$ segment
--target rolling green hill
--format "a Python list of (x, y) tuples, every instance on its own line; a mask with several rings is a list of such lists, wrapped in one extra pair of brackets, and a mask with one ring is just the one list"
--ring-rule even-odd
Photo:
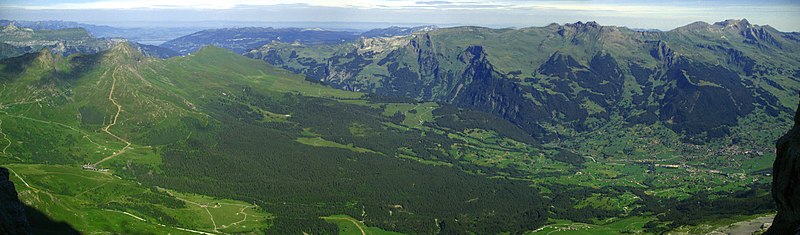
[[(399, 231), (429, 233), (457, 219), (463, 221), (448, 227), (454, 231), (523, 231), (543, 224), (546, 214), (539, 191), (524, 183), (505, 179), (491, 179), (475, 172), (496, 172), (492, 168), (435, 154), (450, 149), (441, 147), (464, 142), (465, 147), (480, 146), (449, 137), (440, 129), (417, 129), (402, 125), (407, 117), (398, 110), (416, 110), (431, 113), (431, 104), (390, 104), (373, 102), (363, 94), (337, 90), (305, 81), (290, 73), (221, 49), (205, 48), (190, 56), (161, 60), (144, 57), (124, 43), (104, 53), (64, 57), (44, 51), (3, 61), (4, 72), (1, 115), (4, 144), (2, 162), (20, 164), (8, 167), (30, 181), (32, 194), (22, 193), (22, 199), (46, 211), (58, 204), (37, 201), (43, 194), (98, 204), (97, 208), (131, 213), (147, 224), (214, 232), (206, 225), (188, 223), (180, 219), (198, 215), (189, 211), (171, 210), (171, 204), (147, 206), (125, 194), (109, 198), (77, 199), (75, 194), (101, 184), (75, 185), (66, 177), (58, 188), (29, 163), (46, 164), (85, 178), (103, 175), (80, 167), (108, 169), (111, 174), (122, 177), (120, 183), (130, 185), (117, 190), (155, 193), (174, 202), (178, 198), (147, 187), (156, 186), (173, 190), (239, 200), (252, 203), (275, 216), (273, 222), (265, 223), (274, 233), (339, 231), (319, 217), (337, 214), (347, 214), (383, 228)], [(84, 226), (55, 212), (54, 216), (76, 223), (78, 229), (87, 232), (105, 229), (124, 232), (125, 228)], [(416, 124), (433, 121), (429, 115), (420, 119)], [(389, 104), (398, 111), (390, 114), (384, 111)], [(419, 162), (442, 162), (443, 167)], [(125, 181), (137, 181), (144, 184), (138, 187)]]
[[(765, 136), (782, 129), (784, 114), (771, 115), (753, 99), (749, 107), (734, 95), (730, 102), (708, 106), (733, 105), (744, 116), (709, 125), (730, 125), (729, 133), (700, 145), (684, 143), (685, 136), (667, 122), (632, 123), (604, 104), (633, 101), (626, 85), (634, 78), (613, 69), (621, 64), (610, 52), (547, 55), (537, 72), (550, 74), (547, 81), (598, 85), (578, 89), (562, 101), (574, 101), (581, 91), (600, 96), (586, 99), (573, 109), (594, 114), (579, 123), (563, 113), (552, 113), (562, 125), (523, 121), (532, 110), (524, 110), (520, 102), (552, 102), (553, 107), (563, 106), (556, 100), (538, 100), (527, 92), (516, 98), (504, 92), (520, 92), (526, 79), (513, 80), (497, 69), (489, 46), (466, 46), (441, 55), (455, 59), (425, 73), (469, 79), (468, 83), (435, 82), (431, 89), (420, 89), (416, 82), (397, 80), (392, 89), (442, 102), (424, 102), (406, 98), (335, 89), (257, 60), (215, 47), (206, 47), (188, 56), (159, 59), (148, 57), (123, 42), (106, 51), (91, 55), (73, 54), (65, 57), (46, 50), (0, 61), (0, 163), (13, 170), (22, 201), (86, 233), (101, 231), (154, 233), (199, 231), (212, 233), (265, 232), (272, 234), (332, 234), (363, 229), (372, 233), (387, 231), (414, 234), (481, 234), (533, 232), (548, 223), (582, 223), (620, 232), (656, 232), (725, 218), (769, 212), (774, 208), (765, 185), (770, 181), (763, 173), (774, 156), (764, 149)], [(411, 57), (415, 47), (376, 37), (374, 46), (356, 50), (389, 50), (386, 63), (376, 66), (351, 53), (337, 60), (355, 65), (369, 64), (362, 71), (382, 71), (384, 64), (400, 78), (414, 74), (404, 63), (432, 64), (439, 57)], [(681, 92), (713, 95), (735, 94), (736, 89), (756, 89), (724, 80), (692, 80), (694, 74), (704, 73), (677, 58), (673, 66), (690, 66), (675, 75), (685, 82), (664, 82), (682, 99), (698, 98)], [(295, 61), (308, 61), (299, 56), (339, 56), (335, 51), (348, 45), (322, 45), (327, 50), (298, 50)], [(534, 135), (533, 127), (558, 133)], [(634, 226), (618, 226), (618, 221), (640, 221)], [(439, 46), (411, 40), (431, 51)], [(541, 84), (543, 94), (560, 92)], [(348, 73), (340, 73), (342, 81), (349, 81)], [(457, 88), (455, 93), (432, 92)], [(600, 84), (580, 79), (601, 79)], [(651, 73), (646, 80), (658, 81)], [(789, 83), (783, 89), (797, 89)], [(95, 218), (107, 218), (98, 225)]]

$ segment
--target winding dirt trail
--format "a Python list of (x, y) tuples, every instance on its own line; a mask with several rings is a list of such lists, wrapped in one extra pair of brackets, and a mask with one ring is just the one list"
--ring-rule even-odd
[(141, 221), (146, 222), (147, 220), (138, 216), (132, 214), (128, 212), (120, 211), (116, 210), (112, 210), (104, 209), (106, 211), (115, 212), (127, 215)]
[(7, 145), (2, 149), (2, 154), (8, 156), (6, 155), (10, 155), (5, 151), (11, 146), (12, 142), (3, 131), (2, 128), (2, 120), (0, 120), (0, 134), (2, 134), (4, 140), (7, 141)]
[(93, 164), (94, 166), (98, 165), (103, 162), (113, 158), (125, 152), (130, 148), (131, 144), (130, 142), (116, 135), (108, 130), (116, 124), (119, 116), (123, 109), (123, 108), (113, 97), (114, 92), (117, 79), (116, 74), (119, 68), (119, 66), (114, 69), (112, 73), (112, 83), (108, 98), (117, 108), (117, 110), (111, 123), (103, 128), (103, 131), (115, 138), (127, 144), (126, 146), (107, 157)]
[(251, 208), (255, 208), (255, 206), (253, 206), (239, 205), (243, 207), (241, 208), (239, 213), (236, 214), (243, 214), (244, 216), (245, 217), (241, 220), (227, 225), (222, 225), (222, 228), (226, 228), (234, 226), (240, 223), (245, 222), (247, 221), (247, 217), (248, 215), (245, 211), (246, 209)]
[(43, 193), (49, 196), (51, 200), (56, 200), (56, 197), (48, 191), (46, 190), (36, 188), (32, 186), (19, 174), (15, 171), (9, 166), (5, 165), (7, 166), (3, 166), (7, 169), (17, 177), (25, 186), (29, 188), (34, 192), (38, 193), (39, 192)]
[(202, 204), (178, 197), (172, 194), (171, 192), (167, 191), (167, 194), (174, 197), (179, 200), (189, 203), (204, 209), (207, 213), (208, 214), (213, 226), (213, 231), (219, 233), (218, 228), (219, 228), (216, 223), (212, 214), (208, 209), (208, 205), (206, 204)]
[(328, 217), (325, 219), (342, 220), (346, 220), (354, 224), (360, 231), (362, 235), (366, 235), (366, 234), (365, 230), (361, 227), (355, 219), (349, 218), (340, 218)]

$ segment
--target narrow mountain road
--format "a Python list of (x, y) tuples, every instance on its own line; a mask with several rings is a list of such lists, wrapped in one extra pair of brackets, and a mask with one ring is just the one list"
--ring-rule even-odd
[(178, 227), (173, 227), (179, 230), (190, 232), (197, 233), (197, 234), (210, 235), (216, 235), (213, 233), (211, 233), (200, 231), (189, 229)]
[(11, 168), (10, 168), (6, 166), (7, 170), (8, 169), (27, 187), (34, 190), (38, 190), (37, 189), (31, 186), (17, 173)]
[(129, 216), (141, 221), (146, 222), (147, 220), (138, 216), (132, 214), (128, 212), (120, 211), (116, 210), (112, 210), (104, 209), (106, 211), (121, 213)]
[(107, 157), (93, 164), (94, 166), (98, 165), (103, 162), (113, 158), (126, 152), (130, 148), (131, 144), (130, 142), (116, 135), (108, 130), (116, 124), (119, 116), (123, 109), (123, 107), (115, 100), (113, 96), (116, 84), (117, 79), (116, 74), (119, 68), (119, 66), (114, 69), (112, 73), (112, 83), (108, 98), (117, 108), (116, 112), (111, 123), (103, 128), (103, 131), (115, 138), (125, 143), (126, 146)]

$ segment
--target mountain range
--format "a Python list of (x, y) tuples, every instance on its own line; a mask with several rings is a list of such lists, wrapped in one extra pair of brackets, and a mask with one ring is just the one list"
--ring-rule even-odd
[(83, 233), (96, 232), (174, 234), (192, 233), (349, 234), (541, 234), (568, 229), (613, 233), (708, 233), (723, 223), (773, 212), (776, 207), (770, 193), (773, 141), (792, 125), (792, 113), (800, 87), (800, 36), (734, 19), (712, 24), (698, 22), (669, 31), (638, 31), (591, 22), (516, 29), (416, 27), (380, 29), (364, 34), (306, 29), (234, 28), (201, 31), (164, 43), (162, 49), (177, 52), (163, 57), (136, 43), (93, 37), (81, 29), (36, 30), (7, 25), (0, 37), (10, 52), (0, 63), (0, 160), (23, 203)]
[(185, 54), (191, 53), (205, 46), (212, 45), (232, 50), (240, 54), (273, 42), (281, 42), (291, 44), (314, 45), (322, 45), (339, 44), (345, 42), (351, 42), (361, 37), (380, 37), (403, 36), (422, 31), (430, 31), (439, 28), (435, 26), (401, 27), (394, 26), (394, 27), (370, 30), (362, 33), (356, 32), (326, 30), (318, 28), (273, 28), (253, 27), (212, 29), (200, 31), (165, 42), (160, 46)]
[(166, 58), (178, 55), (178, 53), (161, 47), (136, 43), (123, 38), (96, 38), (83, 28), (68, 28), (48, 30), (47, 29), (41, 30), (16, 26), (16, 22), (10, 22), (2, 27), (0, 37), (0, 58), (7, 58), (19, 56), (26, 53), (37, 52), (44, 48), (48, 48), (51, 52), (60, 54), (64, 56), (77, 53), (84, 54), (93, 54), (108, 50), (118, 43), (127, 42), (138, 50), (146, 55), (161, 58)]
[(18, 27), (29, 28), (35, 30), (56, 30), (80, 28), (84, 29), (94, 37), (101, 38), (122, 38), (136, 42), (148, 42), (149, 44), (158, 43), (158, 44), (186, 35), (205, 29), (204, 27), (190, 27), (186, 26), (182, 27), (175, 26), (169, 27), (125, 27), (125, 28), (102, 25), (89, 24), (67, 21), (34, 21), (0, 20), (0, 25), (5, 26), (13, 24)]
[(308, 79), (322, 82), (336, 88), (454, 104), (460, 107), (489, 112), (508, 120), (540, 140), (552, 140), (572, 132), (594, 131), (614, 118), (626, 125), (661, 123), (693, 140), (726, 136), (742, 117), (758, 112), (785, 119), (793, 104), (789, 98), (799, 90), (800, 74), (800, 39), (796, 33), (782, 33), (768, 26), (751, 25), (745, 20), (730, 20), (713, 24), (698, 22), (666, 32), (639, 32), (620, 27), (602, 26), (592, 22), (517, 29), (494, 29), (475, 27), (449, 28), (394, 38), (365, 38), (356, 42), (338, 45), (334, 49), (325, 45), (294, 45), (286, 43), (272, 43), (244, 54), (305, 75)]

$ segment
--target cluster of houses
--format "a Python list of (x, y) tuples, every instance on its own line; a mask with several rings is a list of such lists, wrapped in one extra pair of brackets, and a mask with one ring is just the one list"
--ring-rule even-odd
[(82, 165), (82, 169), (87, 170), (102, 172), (108, 172), (109, 170), (110, 169), (99, 168), (95, 168), (97, 167), (93, 164), (87, 164), (89, 163)]

